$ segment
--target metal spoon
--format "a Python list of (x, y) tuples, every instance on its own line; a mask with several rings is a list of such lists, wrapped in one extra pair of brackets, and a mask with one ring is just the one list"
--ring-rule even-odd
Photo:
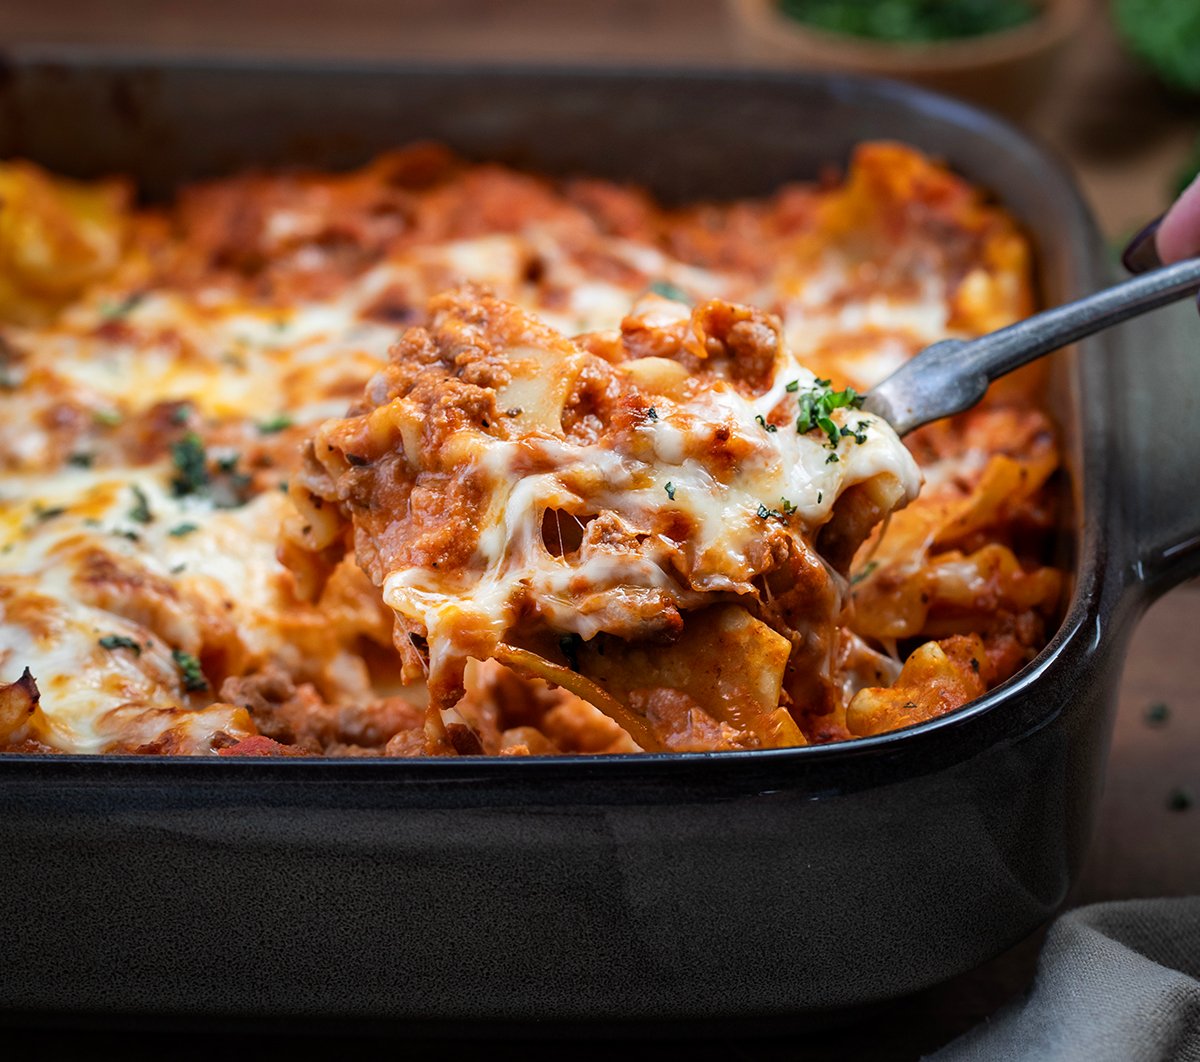
[(867, 393), (864, 408), (886, 419), (900, 436), (932, 421), (966, 410), (982, 399), (989, 382), (1069, 343), (1200, 291), (1200, 259), (1189, 259), (1130, 279), (1097, 293), (1038, 314), (1000, 330), (969, 340), (943, 340), (926, 348)]

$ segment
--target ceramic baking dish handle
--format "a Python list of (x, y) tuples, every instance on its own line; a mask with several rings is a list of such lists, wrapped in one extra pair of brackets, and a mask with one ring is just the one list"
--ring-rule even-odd
[(1113, 401), (1115, 437), (1113, 450), (1122, 474), (1113, 491), (1113, 502), (1121, 506), (1133, 535), (1134, 575), (1151, 598), (1188, 578), (1200, 575), (1200, 325), (1195, 306), (1190, 303), (1169, 308), (1124, 326), (1116, 366)]

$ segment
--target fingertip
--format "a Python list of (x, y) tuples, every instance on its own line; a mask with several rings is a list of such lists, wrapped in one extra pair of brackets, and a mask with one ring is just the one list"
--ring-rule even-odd
[(1182, 193), (1164, 216), (1155, 236), (1155, 245), (1159, 257), (1165, 264), (1177, 261), (1200, 254), (1200, 174)]

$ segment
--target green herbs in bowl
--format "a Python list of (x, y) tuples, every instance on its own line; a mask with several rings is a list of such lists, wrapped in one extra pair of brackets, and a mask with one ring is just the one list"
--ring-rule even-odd
[(1032, 0), (862, 0), (780, 0), (779, 10), (788, 17), (813, 28), (842, 35), (892, 43), (926, 43), (976, 37), (1015, 28), (1030, 22), (1038, 16), (1041, 6)]
[(1112, 0), (1113, 21), (1130, 50), (1152, 69), (1166, 85), (1186, 93), (1200, 93), (1200, 5), (1194, 0)]

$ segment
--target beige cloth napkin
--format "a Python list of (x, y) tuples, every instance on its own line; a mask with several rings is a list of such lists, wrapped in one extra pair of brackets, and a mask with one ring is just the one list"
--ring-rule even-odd
[(1029, 995), (928, 1058), (933, 1062), (1025, 1062), (1200, 1062), (1200, 897), (1104, 903), (1077, 909), (1060, 917), (1050, 930), (1040, 955), (1036, 979)]

